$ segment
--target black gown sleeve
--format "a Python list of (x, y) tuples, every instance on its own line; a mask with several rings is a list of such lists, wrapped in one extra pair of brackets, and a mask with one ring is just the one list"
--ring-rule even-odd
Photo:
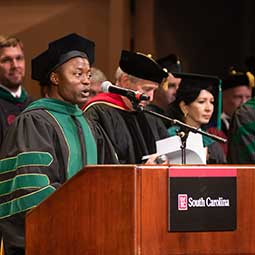
[(233, 115), (230, 125), (229, 133), (228, 138), (228, 162), (234, 164), (254, 164), (255, 162), (255, 103), (255, 97), (245, 104), (238, 108)]
[(99, 164), (119, 164), (119, 162), (118, 157), (114, 148), (111, 141), (106, 133), (102, 127), (98, 122), (92, 120), (90, 121), (88, 120), (89, 125), (91, 129), (97, 145), (98, 163)]
[[(124, 116), (126, 112), (119, 111), (116, 109), (107, 105), (97, 104), (89, 108), (85, 113), (86, 118), (92, 123), (92, 125), (96, 127), (96, 131), (102, 134), (101, 129), (103, 130), (104, 135), (107, 139), (114, 149), (116, 153), (114, 157), (110, 156), (101, 161), (101, 163), (108, 164), (112, 164), (116, 163), (116, 155), (118, 159), (118, 163), (122, 164), (129, 163), (135, 163), (136, 161), (135, 155), (134, 151), (135, 151), (131, 134), (125, 120)], [(99, 149), (102, 146), (98, 145)]]
[[(143, 112), (131, 112), (120, 109), (104, 104), (99, 103), (90, 107), (86, 110), (85, 115), (95, 126), (100, 126), (104, 131), (117, 154), (118, 159), (120, 164), (138, 164), (142, 163), (142, 157), (145, 155), (151, 154), (156, 152), (156, 146), (155, 141), (168, 137), (167, 129), (165, 127), (163, 123), (154, 116), (149, 116)], [(110, 157), (102, 163), (115, 163)]]
[(225, 155), (221, 146), (218, 142), (214, 142), (208, 146), (208, 151), (209, 157), (207, 161), (207, 164), (223, 164), (227, 163), (226, 160)]
[(3, 142), (0, 153), (0, 188), (1, 192), (0, 197), (0, 229), (3, 234), (5, 248), (8, 254), (18, 254), (24, 250), (24, 218), (27, 211), (34, 207), (58, 188), (66, 179), (66, 158), (68, 158), (68, 151), (65, 145), (63, 137), (61, 137), (61, 133), (57, 133), (55, 129), (49, 121), (50, 116), (42, 111), (35, 114), (29, 112), (19, 115), (9, 128)]

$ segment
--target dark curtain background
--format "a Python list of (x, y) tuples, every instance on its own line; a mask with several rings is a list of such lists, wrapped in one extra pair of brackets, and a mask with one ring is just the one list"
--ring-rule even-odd
[(244, 68), (244, 62), (246, 57), (255, 54), (255, 40), (254, 36), (255, 30), (254, 14), (255, 6), (255, 1), (251, 0), (233, 1), (228, 0), (220, 1), (207, 1), (201, 0), (187, 1), (183, 0), (175, 1), (156, 0), (155, 3), (155, 24), (156, 50), (158, 57), (162, 57), (174, 52), (180, 57), (184, 71), (189, 72), (217, 75), (222, 75), (233, 65), (239, 68)]

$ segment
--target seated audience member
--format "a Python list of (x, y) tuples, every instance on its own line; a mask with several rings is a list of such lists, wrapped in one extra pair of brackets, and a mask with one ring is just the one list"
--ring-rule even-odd
[(228, 135), (229, 126), (232, 115), (235, 110), (242, 104), (251, 99), (252, 93), (252, 87), (254, 87), (254, 78), (252, 74), (250, 73), (237, 72), (233, 69), (230, 74), (222, 81), (222, 85), (223, 95), (222, 93), (223, 101), (223, 106), (221, 118), (222, 122), (222, 129), (226, 136)]
[[(25, 60), (24, 53), (23, 44), (17, 37), (11, 36), (0, 35), (0, 147), (8, 128), (17, 116), (26, 108), (28, 104), (32, 102), (32, 98), (30, 97), (22, 86), (24, 81), (25, 73)], [(0, 231), (0, 241), (2, 236)], [(1, 249), (3, 249), (0, 244)]]
[[(208, 129), (208, 132), (218, 135), (224, 138), (228, 139), (228, 134), (230, 123), (233, 113), (240, 105), (244, 103), (251, 98), (252, 94), (252, 88), (254, 85), (254, 76), (249, 72), (245, 73), (232, 70), (222, 81), (222, 103), (221, 126), (221, 130), (217, 130), (213, 128)], [(228, 150), (228, 146), (226, 142), (225, 144), (221, 144), (225, 154), (227, 157)]]
[(32, 60), (32, 78), (48, 86), (48, 98), (43, 98), (33, 102), (27, 109), (18, 116), (9, 128), (4, 140), (5, 145), (0, 152), (0, 188), (2, 192), (0, 198), (0, 228), (2, 232), (5, 250), (5, 255), (14, 255), (24, 254), (24, 227), (25, 213), (46, 198), (67, 180), (73, 176), (86, 165), (97, 164), (97, 146), (90, 127), (78, 105), (85, 102), (89, 93), (90, 75), (90, 66), (93, 62), (94, 56), (94, 42), (75, 34), (71, 34), (50, 43), (48, 49)]
[[(212, 116), (214, 109), (215, 94), (216, 86), (215, 81), (204, 79), (192, 77), (188, 78), (182, 78), (181, 82), (176, 94), (176, 98), (174, 102), (170, 105), (169, 112), (169, 118), (176, 119), (196, 128), (202, 129), (204, 125), (208, 124)], [(203, 136), (203, 143), (204, 147), (207, 147), (207, 163), (225, 163), (225, 159), (224, 154), (219, 144), (207, 136)], [(176, 131), (181, 128), (177, 126), (171, 126), (168, 130), (170, 136), (176, 135)]]
[(228, 162), (235, 164), (255, 164), (255, 97), (254, 97), (248, 101), (240, 106), (233, 114), (228, 135), (229, 139), (228, 146)]
[[(128, 98), (112, 93), (101, 93), (88, 102), (83, 108), (88, 119), (93, 122), (99, 123), (103, 128), (109, 137), (115, 150), (120, 163), (125, 164), (131, 164), (142, 163), (142, 156), (153, 154), (157, 151), (155, 141), (162, 139), (168, 136), (166, 128), (159, 119), (142, 111), (136, 111)], [(149, 96), (153, 101), (153, 94), (155, 90), (159, 85), (168, 75), (152, 58), (140, 53), (135, 53), (123, 50), (121, 56), (118, 69), (116, 73), (117, 81), (117, 85), (123, 88), (139, 91)], [(147, 101), (141, 101), (142, 106), (146, 106)], [(150, 158), (148, 162), (153, 162)], [(113, 162), (104, 162), (108, 164)]]
[[(169, 106), (169, 104), (175, 100), (176, 90), (177, 90), (181, 80), (181, 78), (177, 78), (172, 75), (171, 72), (175, 72), (180, 73), (181, 71), (181, 65), (180, 61), (176, 55), (172, 54), (158, 60), (157, 61), (158, 64), (168, 72), (168, 76), (166, 81), (160, 86), (156, 89), (154, 93), (153, 100), (148, 104), (147, 109), (154, 111), (161, 114), (166, 114), (168, 110)], [(165, 122), (165, 123), (168, 128), (169, 124), (170, 123)]]
[(17, 38), (13, 36), (8, 36), (0, 35), (0, 145), (9, 126), (20, 113), (26, 108), (28, 104), (32, 102), (32, 98), (30, 97), (22, 86), (24, 81), (25, 73), (25, 58), (24, 54), (23, 43)]

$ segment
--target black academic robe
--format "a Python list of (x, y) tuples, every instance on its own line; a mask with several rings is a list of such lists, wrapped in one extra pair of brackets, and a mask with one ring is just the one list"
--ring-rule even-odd
[[(168, 117), (166, 112), (161, 108), (156, 105), (152, 104), (148, 104), (150, 105), (147, 105), (145, 109), (149, 111), (150, 111), (163, 115), (164, 117)], [(163, 117), (160, 121), (164, 124), (167, 129), (172, 125), (171, 121), (164, 118)]]
[(255, 97), (254, 97), (238, 108), (234, 113), (231, 122), (229, 132), (228, 155), (228, 162), (234, 164), (255, 164)]
[[(93, 123), (102, 126), (112, 143), (120, 163), (123, 164), (138, 164), (142, 163), (142, 157), (156, 152), (156, 141), (168, 137), (167, 131), (163, 123), (158, 118), (143, 112), (129, 111), (122, 99), (121, 96), (109, 93), (102, 93), (95, 97), (83, 107), (86, 117)], [(110, 160), (103, 163), (113, 163)]]
[(0, 146), (1, 144), (6, 131), (10, 125), (19, 114), (33, 101), (31, 97), (27, 95), (27, 94), (24, 89), (22, 89), (22, 93), (20, 98), (15, 98), (8, 92), (7, 91), (0, 87)]
[[(87, 164), (98, 164), (96, 143), (100, 144), (104, 147), (103, 134), (95, 140), (92, 134), (92, 131), (83, 115), (83, 112), (76, 106), (57, 100), (46, 98), (32, 103), (26, 110), (18, 116), (10, 127), (4, 140), (4, 145), (0, 152), (0, 189), (3, 193), (0, 197), (0, 228), (3, 233), (4, 243), (6, 250), (6, 255), (15, 254), (22, 254), (24, 251), (24, 213), (34, 207), (53, 192), (67, 180), (69, 179)], [(99, 134), (99, 129), (97, 129), (95, 134)], [(110, 154), (110, 150), (103, 154)]]

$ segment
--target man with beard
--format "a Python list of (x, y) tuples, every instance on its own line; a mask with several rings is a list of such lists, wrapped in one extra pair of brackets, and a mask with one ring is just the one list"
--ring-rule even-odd
[(9, 126), (14, 120), (27, 106), (32, 100), (22, 86), (24, 78), (25, 72), (25, 62), (23, 46), (22, 42), (18, 39), (16, 37), (0, 35), (0, 146), (6, 131)]

